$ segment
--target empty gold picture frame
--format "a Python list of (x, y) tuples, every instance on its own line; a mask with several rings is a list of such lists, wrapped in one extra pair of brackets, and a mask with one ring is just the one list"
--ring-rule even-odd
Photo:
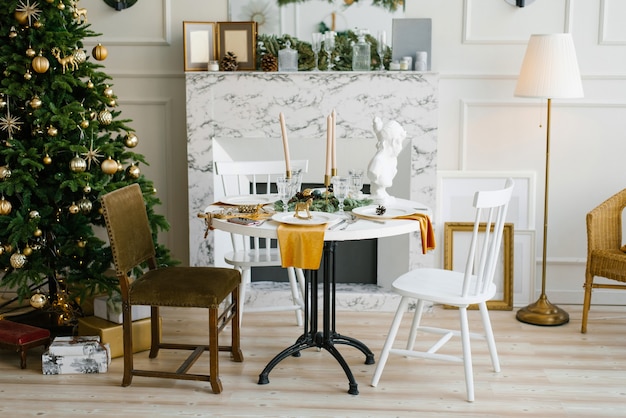
[(197, 22), (183, 21), (184, 45), (184, 71), (207, 71), (208, 62), (215, 59), (216, 49), (216, 22)]
[(257, 28), (257, 23), (253, 21), (245, 22), (217, 22), (217, 59), (221, 62), (228, 51), (236, 54), (238, 66), (237, 70), (242, 71), (254, 71), (256, 68), (256, 50)]
[[(488, 309), (495, 310), (513, 310), (513, 279), (514, 257), (514, 225), (511, 223), (505, 223), (503, 233), (503, 247), (500, 256), (501, 261), (496, 268), (496, 275), (494, 282), (498, 289), (497, 295), (501, 295), (501, 299), (493, 299), (487, 302)], [(474, 226), (474, 222), (446, 222), (444, 225), (444, 269), (463, 272)], [(481, 223), (479, 226), (479, 232), (484, 232), (487, 225)], [(455, 267), (455, 253), (461, 257), (462, 261), (458, 259)], [(470, 305), (469, 309), (477, 309), (477, 305)], [(454, 308), (450, 306), (444, 306), (447, 308)]]

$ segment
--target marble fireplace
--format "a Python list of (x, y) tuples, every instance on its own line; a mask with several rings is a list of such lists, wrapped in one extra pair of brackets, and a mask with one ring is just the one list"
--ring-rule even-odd
[[(223, 265), (222, 254), (230, 248), (230, 240), (212, 231), (205, 240), (203, 222), (195, 216), (216, 198), (212, 161), (228, 159), (252, 160), (283, 159), (279, 113), (285, 116), (292, 159), (309, 159), (309, 168), (303, 182), (323, 183), (326, 136), (326, 118), (334, 109), (337, 114), (337, 163), (339, 174), (346, 174), (349, 168), (366, 168), (375, 152), (376, 141), (372, 128), (373, 117), (398, 121), (406, 130), (408, 143), (398, 159), (398, 173), (389, 192), (394, 196), (415, 200), (435, 209), (438, 87), (438, 74), (411, 72), (276, 72), (272, 73), (250, 72), (195, 72), (186, 74), (190, 265)], [(419, 234), (378, 240), (378, 285), (387, 289), (393, 279), (410, 268), (433, 265), (433, 255), (422, 255)]]

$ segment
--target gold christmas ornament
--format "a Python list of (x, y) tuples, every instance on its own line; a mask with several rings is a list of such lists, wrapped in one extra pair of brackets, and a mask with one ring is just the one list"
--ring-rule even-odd
[(29, 104), (31, 108), (36, 109), (40, 108), (42, 105), (42, 100), (37, 96), (35, 96), (30, 100)]
[(108, 104), (109, 104), (110, 107), (114, 107), (118, 104), (117, 103), (115, 99), (111, 99)]
[(108, 51), (106, 47), (99, 43), (92, 49), (92, 54), (95, 59), (99, 61), (102, 61), (106, 59), (108, 55)]
[(47, 58), (43, 56), (41, 52), (40, 51), (39, 55), (34, 58), (32, 62), (32, 68), (38, 73), (45, 73), (49, 68), (49, 62)]
[(137, 146), (138, 144), (138, 138), (135, 133), (131, 132), (130, 132), (126, 135), (125, 140), (125, 145), (129, 148), (133, 148)]
[(101, 163), (101, 170), (106, 174), (112, 175), (116, 173), (118, 168), (118, 165), (116, 161), (115, 161), (109, 156), (108, 158)]
[(87, 56), (86, 51), (80, 48), (76, 48), (73, 53), (74, 58), (75, 60), (78, 64), (82, 64), (86, 62)]
[(72, 205), (69, 206), (68, 210), (71, 214), (75, 214), (79, 213), (80, 209), (78, 205), (76, 205), (73, 201)]
[(98, 114), (98, 119), (100, 123), (104, 125), (108, 125), (112, 123), (112, 115), (107, 109), (100, 111)]
[(49, 126), (48, 131), (47, 129), (47, 134), (52, 137), (54, 137), (58, 134), (58, 130), (57, 128), (53, 126)]
[(15, 269), (18, 269), (23, 268), (26, 262), (26, 256), (23, 254), (18, 252), (13, 254), (12, 254), (10, 258), (10, 262), (11, 266)]
[(4, 109), (6, 107), (7, 103), (4, 99), (4, 96), (0, 96), (0, 109)]
[(93, 206), (91, 201), (84, 197), (78, 201), (78, 206), (81, 212), (85, 214), (87, 214), (91, 211)]
[(33, 308), (40, 309), (44, 307), (47, 303), (47, 299), (46, 295), (40, 293), (36, 293), (31, 296), (30, 300), (30, 304)]
[(83, 189), (84, 193), (91, 193), (92, 189), (90, 185), (88, 183)]
[(43, 158), (43, 163), (46, 165), (50, 165), (52, 163), (52, 159), (47, 153)]
[(77, 155), (71, 160), (70, 161), (69, 166), (72, 172), (84, 172), (87, 168), (87, 164), (86, 160)]
[(133, 164), (126, 169), (126, 174), (129, 179), (136, 179), (140, 177), (141, 172), (138, 166), (137, 166)]
[(80, 126), (81, 128), (86, 129), (89, 127), (89, 120), (83, 119), (82, 121), (81, 119)]
[(119, 172), (124, 171), (124, 168), (122, 164), (118, 159), (117, 162), (117, 171)]
[(24, 26), (28, 25), (28, 17), (29, 15), (24, 11), (16, 11), (14, 14), (14, 16), (17, 21), (20, 25), (24, 25)]
[(7, 252), (12, 252), (13, 248), (12, 245), (8, 244), (4, 245), (4, 251)]
[(33, 236), (37, 237), (41, 237), (43, 235), (43, 231), (41, 229), (37, 229), (33, 232)]
[(103, 93), (105, 97), (110, 98), (114, 95), (113, 90), (111, 87), (107, 85), (104, 90)]
[(27, 57), (32, 58), (34, 58), (36, 55), (36, 51), (29, 46), (25, 53)]
[(39, 212), (35, 210), (31, 210), (29, 213), (29, 217), (32, 219), (35, 219), (40, 217), (40, 216)]
[(58, 9), (60, 10), (64, 10), (66, 6), (65, 5), (63, 2), (60, 2), (57, 6)]
[(90, 80), (88, 80), (86, 84), (86, 87), (89, 89), (93, 89), (95, 87), (94, 83)]
[(12, 205), (10, 201), (6, 200), (4, 196), (3, 195), (1, 199), (0, 197), (0, 215), (7, 215), (11, 213), (12, 209)]
[(4, 246), (0, 245), (0, 255), (4, 254), (5, 251)]
[(85, 248), (87, 244), (87, 241), (82, 239), (77, 241), (77, 246), (80, 248)]
[(27, 257), (31, 255), (33, 251), (31, 247), (27, 246), (26, 246), (23, 251), (23, 254)]
[(35, 22), (34, 21), (33, 26), (34, 28), (38, 29), (44, 26), (43, 25), (39, 20)]
[(0, 166), (0, 178), (1, 180), (5, 180), (11, 177), (12, 173), (12, 172), (8, 166)]
[(31, 74), (30, 70), (27, 70), (24, 74), (24, 78), (27, 82), (28, 81), (32, 79), (32, 72)]

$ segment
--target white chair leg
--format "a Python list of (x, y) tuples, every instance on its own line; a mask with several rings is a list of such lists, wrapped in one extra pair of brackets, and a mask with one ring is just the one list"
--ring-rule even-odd
[(392, 347), (401, 323), (402, 318), (408, 306), (409, 298), (405, 297), (402, 297), (393, 320), (386, 340), (379, 358), (378, 363), (371, 381), (371, 386), (375, 387), (378, 383)]
[(470, 403), (474, 401), (474, 392), (473, 371), (470, 338), (469, 327), (466, 307), (459, 307), (460, 324), (463, 354), (463, 360), (465, 372), (467, 399)]
[(291, 291), (292, 295), (293, 305), (299, 307), (295, 309), (296, 320), (299, 327), (303, 325), (303, 303), (302, 299), (300, 295), (300, 288), (297, 282), (295, 269), (292, 267), (288, 267), (287, 270)]
[(493, 367), (495, 372), (500, 372), (501, 369), (494, 336), (486, 303), (482, 301), (479, 306), (480, 311), (486, 338), (490, 354)]
[(421, 323), (421, 319), (423, 311), (424, 302), (420, 298), (417, 302), (416, 308), (411, 327), (409, 336), (407, 342), (407, 350), (413, 350), (415, 342), (417, 335), (417, 329)]
[(239, 322), (241, 327), (243, 317), (244, 309), (246, 288), (250, 284), (251, 280), (251, 268), (244, 268), (240, 269), (241, 275), (241, 283), (239, 287), (239, 299), (238, 303), (239, 307)]

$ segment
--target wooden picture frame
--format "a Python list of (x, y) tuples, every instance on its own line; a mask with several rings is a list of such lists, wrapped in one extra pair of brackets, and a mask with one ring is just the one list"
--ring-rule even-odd
[(257, 28), (257, 23), (253, 21), (247, 21), (243, 22), (217, 22), (217, 59), (221, 62), (227, 52), (233, 52), (237, 57), (238, 66), (237, 71), (254, 71), (256, 68), (256, 50)]
[[(487, 302), (488, 309), (497, 310), (513, 310), (513, 279), (514, 257), (514, 223), (505, 223), (503, 233), (503, 246), (500, 256), (501, 262), (497, 264), (494, 281), (498, 290), (495, 298)], [(444, 225), (444, 269), (464, 272), (466, 259), (474, 226), (474, 222), (446, 222)], [(485, 232), (486, 225), (481, 223), (479, 227), (479, 232)], [(477, 309), (477, 305), (470, 305), (469, 309)], [(499, 295), (501, 299), (496, 299)], [(455, 252), (457, 256), (455, 259)]]
[(216, 22), (199, 22), (183, 21), (184, 59), (184, 71), (207, 71), (208, 67), (208, 62), (215, 59), (216, 45)]

